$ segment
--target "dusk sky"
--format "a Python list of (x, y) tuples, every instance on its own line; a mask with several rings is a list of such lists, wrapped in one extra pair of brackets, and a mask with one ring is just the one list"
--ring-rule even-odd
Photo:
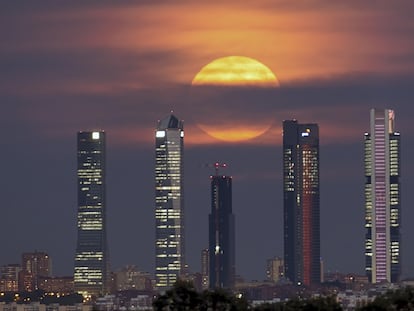
[[(321, 230), (321, 251), (326, 271), (364, 273), (364, 197), (363, 144), (364, 132), (369, 131), (369, 110), (374, 107), (395, 109), (397, 130), (401, 132), (402, 184), (402, 277), (414, 277), (414, 249), (412, 245), (414, 213), (410, 195), (414, 185), (414, 126), (414, 1), (328, 1), (324, 0), (294, 1), (257, 0), (249, 4), (232, 1), (0, 1), (0, 122), (1, 126), (0, 185), (0, 265), (21, 262), (20, 253), (37, 250), (48, 252), (52, 258), (54, 275), (72, 275), (76, 242), (77, 185), (76, 174), (76, 133), (81, 130), (103, 129), (107, 134), (107, 201), (108, 237), (112, 271), (130, 263), (152, 274), (154, 270), (154, 185), (155, 127), (172, 109), (177, 117), (184, 120), (185, 138), (185, 198), (187, 257), (191, 271), (200, 271), (200, 251), (208, 246), (208, 215), (210, 211), (210, 175), (215, 171), (207, 165), (219, 160), (229, 165), (223, 173), (233, 175), (233, 209), (236, 219), (236, 272), (247, 279), (264, 280), (266, 258), (283, 255), (282, 138), (282, 120), (296, 118), (301, 123), (318, 123), (320, 128)], [(245, 88), (229, 99), (224, 95), (200, 99), (191, 84), (197, 73), (215, 59), (232, 55), (245, 56), (261, 62), (277, 76), (280, 86), (272, 88)], [(263, 128), (265, 133), (252, 139), (235, 142), (218, 140), (201, 130), (224, 123), (239, 129), (250, 126)]]

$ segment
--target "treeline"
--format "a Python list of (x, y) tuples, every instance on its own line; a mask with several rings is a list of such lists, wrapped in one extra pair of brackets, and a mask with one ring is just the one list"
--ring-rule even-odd
[[(229, 291), (218, 289), (211, 291), (198, 292), (190, 282), (182, 281), (178, 281), (175, 286), (164, 294), (156, 297), (153, 302), (154, 310), (159, 311), (187, 310), (196, 311), (207, 311), (211, 310), (230, 311), (242, 311), (246, 310), (263, 311), (295, 311), (299, 310), (314, 311), (339, 311), (343, 309), (334, 296), (319, 297), (304, 299), (291, 299), (285, 302), (267, 303), (252, 307), (244, 297), (235, 295)], [(377, 296), (373, 301), (361, 307), (357, 308), (357, 311), (380, 311), (403, 310), (414, 310), (414, 291), (410, 286), (393, 291), (389, 291), (382, 295)]]
[(406, 287), (393, 291), (389, 291), (382, 295), (377, 296), (374, 301), (358, 309), (360, 311), (380, 311), (403, 310), (414, 310), (414, 291), (412, 287)]
[(200, 293), (194, 287), (191, 282), (182, 281), (178, 281), (172, 289), (168, 290), (165, 294), (157, 296), (153, 302), (154, 310), (159, 311), (185, 310), (198, 311), (218, 310), (223, 311), (236, 311), (251, 310), (266, 311), (281, 310), (286, 311), (295, 310), (342, 310), (340, 306), (336, 301), (334, 297), (327, 297), (313, 298), (305, 300), (294, 299), (284, 302), (268, 304), (262, 304), (253, 308), (246, 299), (241, 295), (235, 295), (229, 291), (223, 289), (207, 290)]

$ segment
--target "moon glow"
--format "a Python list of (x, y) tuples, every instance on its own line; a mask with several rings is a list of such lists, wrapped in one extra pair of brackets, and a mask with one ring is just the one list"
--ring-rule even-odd
[(267, 87), (278, 87), (279, 83), (276, 77), (270, 69), (258, 61), (248, 57), (240, 56), (229, 56), (214, 60), (205, 66), (197, 73), (192, 82), (192, 85), (219, 85), (242, 86)]
[[(258, 108), (265, 100), (269, 101), (269, 91), (279, 87), (279, 82), (275, 75), (270, 69), (260, 62), (252, 58), (241, 56), (229, 56), (214, 60), (202, 68), (196, 75), (192, 81), (192, 100), (198, 105), (203, 107), (209, 106), (220, 107), (215, 111), (211, 111), (208, 118), (197, 122), (198, 127), (210, 136), (219, 140), (230, 142), (236, 142), (248, 140), (254, 138), (263, 134), (271, 127), (272, 119), (268, 114), (262, 118), (258, 117), (255, 110), (261, 110)], [(205, 107), (204, 111), (208, 112)]]

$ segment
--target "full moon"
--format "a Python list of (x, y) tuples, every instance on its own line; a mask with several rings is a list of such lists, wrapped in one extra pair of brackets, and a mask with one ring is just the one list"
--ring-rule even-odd
[[(198, 101), (197, 105), (205, 105), (220, 106), (220, 112), (214, 119), (210, 118), (206, 121), (201, 120), (197, 123), (198, 127), (210, 136), (223, 141), (232, 142), (237, 142), (252, 139), (261, 135), (267, 131), (271, 125), (271, 121), (268, 116), (261, 119), (251, 117), (255, 113), (248, 113), (255, 110), (255, 105), (259, 105), (265, 96), (263, 95), (266, 90), (271, 90), (279, 87), (279, 82), (275, 75), (267, 66), (256, 60), (248, 57), (240, 56), (229, 56), (216, 59), (203, 67), (196, 75), (192, 81), (192, 87), (196, 95), (191, 96), (193, 100)], [(247, 107), (250, 111), (242, 111)], [(260, 97), (255, 99), (254, 96)]]
[(196, 75), (192, 82), (192, 85), (226, 85), (239, 86), (274, 87), (278, 87), (279, 85), (277, 78), (270, 69), (258, 61), (249, 57), (239, 56), (229, 56), (214, 60), (202, 68)]

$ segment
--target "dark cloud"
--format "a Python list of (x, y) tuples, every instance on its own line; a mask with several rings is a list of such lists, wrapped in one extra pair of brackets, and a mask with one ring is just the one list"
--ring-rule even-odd
[[(71, 49), (65, 51), (61, 50), (20, 52), (0, 52), (0, 57), (2, 58), (3, 70), (0, 75), (1, 91), (10, 93), (30, 96), (34, 94), (51, 94), (70, 95), (78, 93), (116, 93), (130, 90), (165, 86), (170, 83), (168, 72), (174, 69), (174, 64), (185, 58), (185, 53), (174, 51), (154, 51), (142, 52), (90, 49)], [(163, 68), (157, 71), (153, 68)]]

